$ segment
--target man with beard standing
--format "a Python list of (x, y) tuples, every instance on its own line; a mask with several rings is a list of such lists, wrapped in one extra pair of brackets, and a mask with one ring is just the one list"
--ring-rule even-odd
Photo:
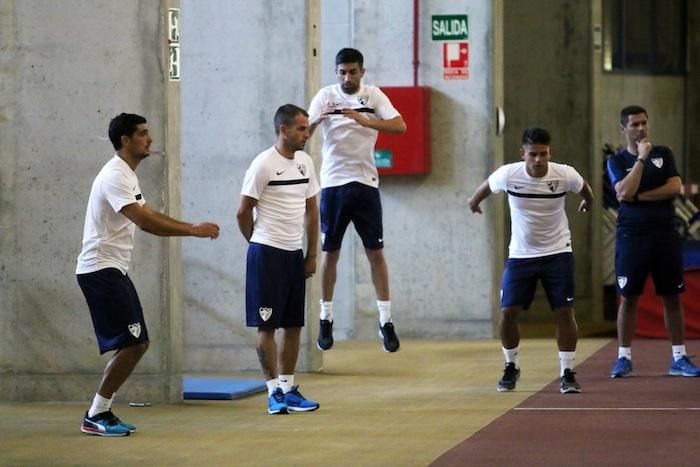
[(668, 373), (673, 376), (700, 377), (700, 368), (695, 367), (687, 355), (684, 343), (684, 319), (680, 296), (685, 289), (683, 274), (682, 241), (674, 225), (675, 211), (672, 200), (681, 192), (682, 181), (676, 167), (672, 151), (665, 146), (653, 145), (649, 140), (649, 129), (647, 111), (642, 107), (634, 105), (623, 108), (620, 114), (620, 131), (625, 137), (627, 146), (608, 159), (608, 172), (620, 203), (617, 225), (615, 265), (620, 302), (617, 318), (617, 326), (619, 346), (617, 362), (611, 372), (611, 378), (629, 377), (633, 371), (631, 345), (636, 325), (636, 314), (638, 305), (647, 277), (651, 273), (657, 294), (663, 301), (666, 327), (672, 344), (672, 358)]
[(219, 226), (212, 223), (191, 224), (179, 221), (150, 208), (143, 197), (134, 171), (141, 161), (149, 156), (151, 140), (144, 116), (122, 113), (111, 120), (108, 133), (116, 153), (103, 167), (93, 182), (86, 213), (82, 246), (76, 270), (77, 279), (88, 304), (101, 354), (117, 350), (106, 365), (101, 383), (81, 427), (81, 432), (102, 436), (125, 436), (136, 430), (132, 424), (122, 421), (112, 413), (111, 408), (115, 393), (127, 379), (148, 348), (149, 340), (142, 309), (137, 292), (127, 273), (134, 244), (135, 226), (157, 236), (191, 236), (215, 239), (219, 236)]
[(400, 344), (392, 321), (388, 269), (383, 252), (384, 245), (381, 202), (378, 187), (378, 172), (374, 162), (374, 148), (379, 132), (402, 133), (406, 132), (406, 124), (388, 98), (378, 87), (360, 83), (365, 72), (362, 55), (357, 49), (343, 48), (336, 55), (336, 76), (339, 84), (325, 87), (318, 92), (310, 104), (311, 134), (319, 124), (323, 134), (321, 181), (321, 222), (323, 255), (321, 265), (322, 286), (321, 297), (320, 330), (317, 344), (319, 349), (328, 351), (333, 345), (333, 297), (338, 259), (343, 238), (348, 225), (352, 222), (362, 241), (370, 265), (372, 282), (376, 293), (379, 318), (378, 322), (384, 350), (388, 352), (398, 352)]
[[(318, 207), (316, 198), (319, 188), (312, 159), (303, 150), (310, 135), (308, 116), (305, 110), (291, 104), (280, 106), (275, 115), (274, 122), (277, 139), (276, 145), (258, 154), (245, 174), (237, 218), (240, 231), (248, 242), (246, 281), (246, 308), (247, 326), (257, 328), (256, 348), (268, 389), (268, 414), (286, 414), (290, 411), (302, 412), (316, 410), (320, 404), (303, 397), (294, 383), (294, 374), (300, 346), (300, 333), (304, 324), (305, 296), (305, 280), (315, 274), (318, 243)], [(278, 348), (275, 336), (277, 328), (282, 328), (282, 338)], [(301, 249), (305, 231), (307, 239), (306, 255)]]

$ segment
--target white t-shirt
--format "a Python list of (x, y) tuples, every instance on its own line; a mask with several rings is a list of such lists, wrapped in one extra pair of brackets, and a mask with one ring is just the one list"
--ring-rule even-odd
[[(322, 130), (323, 138), (322, 155), (323, 161), (320, 174), (322, 188), (344, 185), (351, 182), (359, 182), (374, 187), (378, 187), (378, 174), (374, 161), (374, 149), (379, 131), (362, 126), (353, 120), (342, 115), (328, 115), (319, 125)], [(366, 118), (388, 120), (400, 116), (399, 112), (395, 109), (388, 98), (377, 86), (361, 85), (357, 93), (350, 95), (344, 93), (338, 83), (321, 89), (312, 100), (309, 110), (309, 121), (316, 121), (324, 106), (332, 103), (338, 108), (369, 109), (374, 112), (361, 112)]]
[(125, 206), (134, 203), (145, 204), (135, 173), (123, 159), (116, 155), (105, 164), (94, 180), (89, 198), (85, 220), (81, 254), (78, 257), (76, 274), (88, 273), (111, 267), (117, 268), (125, 275), (128, 270), (134, 243), (135, 224), (119, 211)]
[(492, 192), (507, 191), (511, 215), (511, 240), (508, 253), (510, 258), (531, 258), (566, 252), (572, 252), (570, 231), (565, 210), (565, 196), (567, 192), (581, 192), (584, 182), (582, 177), (573, 167), (563, 164), (549, 162), (547, 175), (539, 178), (533, 177), (527, 174), (525, 162), (517, 162), (502, 166), (489, 176), (488, 183)]
[(293, 159), (288, 159), (280, 154), (274, 146), (256, 156), (245, 175), (241, 194), (258, 200), (254, 212), (254, 223), (252, 236), (250, 241), (290, 251), (301, 250), (304, 231), (304, 217), (306, 209), (306, 200), (316, 195), (320, 191), (313, 162), (309, 155), (302, 151), (296, 151)]

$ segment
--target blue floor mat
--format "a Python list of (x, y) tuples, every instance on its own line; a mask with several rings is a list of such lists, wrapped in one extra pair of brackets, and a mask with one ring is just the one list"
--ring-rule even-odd
[(217, 377), (205, 377), (183, 376), (183, 398), (186, 400), (233, 400), (266, 390), (266, 385), (265, 381), (248, 379)]

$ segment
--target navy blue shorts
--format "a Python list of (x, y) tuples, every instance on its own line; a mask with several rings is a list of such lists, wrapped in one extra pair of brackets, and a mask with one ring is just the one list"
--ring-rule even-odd
[(525, 309), (528, 309), (534, 297), (537, 281), (541, 280), (551, 308), (574, 307), (574, 257), (572, 253), (562, 253), (536, 258), (508, 258), (501, 284), (501, 308), (521, 306)]
[(685, 291), (683, 273), (682, 240), (674, 228), (661, 232), (633, 234), (619, 230), (616, 236), (615, 266), (617, 281), (617, 291), (624, 296), (637, 296), (642, 294), (647, 277), (651, 273), (657, 295), (675, 295)]
[(288, 251), (257, 243), (250, 243), (247, 255), (246, 290), (246, 312), (247, 326), (251, 327), (272, 328), (304, 327), (305, 291), (306, 280), (304, 266), (303, 250)]
[(116, 350), (149, 341), (148, 333), (138, 295), (130, 278), (115, 268), (107, 268), (95, 272), (77, 275), (77, 280), (87, 301), (101, 354), (112, 350)]
[(358, 182), (354, 182), (340, 186), (324, 188), (321, 195), (320, 214), (323, 251), (335, 251), (340, 249), (345, 232), (350, 222), (352, 222), (363, 243), (364, 247), (368, 249), (383, 249), (383, 241), (382, 208), (378, 189)]

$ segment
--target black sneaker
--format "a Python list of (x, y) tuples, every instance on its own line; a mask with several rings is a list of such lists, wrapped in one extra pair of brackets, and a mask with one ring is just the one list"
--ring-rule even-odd
[(323, 351), (328, 350), (333, 346), (334, 342), (332, 333), (333, 327), (333, 322), (328, 320), (320, 319), (320, 326), (319, 335), (317, 341), (317, 345), (318, 349)]
[(560, 391), (562, 394), (571, 393), (580, 393), (581, 389), (580, 385), (576, 382), (575, 377), (575, 372), (570, 369), (565, 369), (563, 375), (560, 380)]
[(506, 363), (503, 376), (498, 383), (497, 388), (498, 392), (513, 391), (520, 376), (520, 369), (515, 367), (515, 363), (511, 362), (512, 363)]
[(400, 344), (398, 337), (396, 334), (393, 323), (388, 321), (384, 326), (379, 326), (380, 335), (383, 339), (383, 345), (384, 351), (389, 352), (395, 352), (399, 350)]

